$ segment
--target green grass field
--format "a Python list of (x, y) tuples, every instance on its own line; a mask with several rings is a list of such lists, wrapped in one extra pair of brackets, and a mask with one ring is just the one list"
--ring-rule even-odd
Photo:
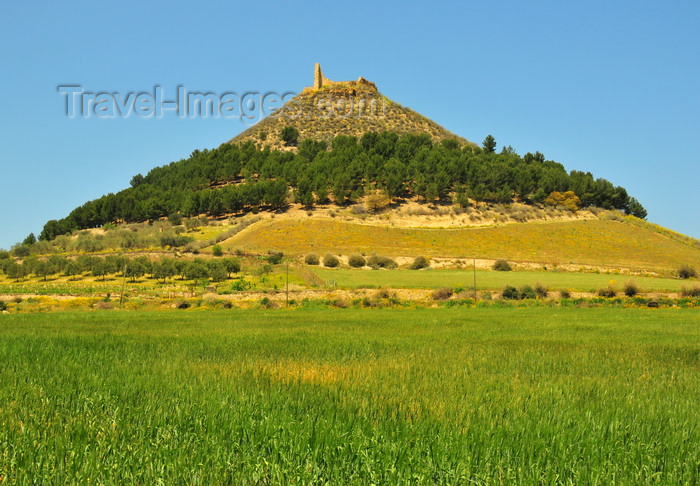
[[(482, 270), (476, 270), (477, 288), (481, 290), (500, 290), (506, 285), (520, 286), (527, 285), (534, 286), (538, 281), (551, 289), (565, 289), (585, 292), (607, 287), (611, 280), (615, 282), (614, 287), (621, 291), (625, 283), (631, 280), (636, 282), (642, 292), (677, 291), (683, 286), (691, 286), (697, 280), (686, 280), (606, 274), (534, 271), (501, 272)], [(471, 270), (431, 269), (417, 271), (411, 270), (365, 270), (341, 268), (337, 269), (319, 268), (312, 267), (314, 273), (329, 284), (334, 282), (338, 286), (344, 288), (373, 287), (420, 288), (461, 287), (471, 289), (474, 284), (474, 275)]]
[(86, 312), (5, 315), (0, 323), (0, 484), (466, 484), (696, 484), (700, 479), (700, 312), (693, 309), (465, 309), (125, 312), (102, 313)]

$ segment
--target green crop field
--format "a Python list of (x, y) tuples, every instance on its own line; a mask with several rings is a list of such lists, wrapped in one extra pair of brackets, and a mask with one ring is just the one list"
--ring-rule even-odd
[(4, 315), (0, 324), (0, 484), (436, 484), (697, 484), (700, 479), (700, 312), (692, 309), (492, 309), (471, 309), (111, 312), (77, 312)]
[[(692, 285), (696, 280), (685, 281), (676, 279), (631, 276), (610, 274), (528, 271), (504, 272), (477, 270), (476, 275), (477, 288), (481, 290), (494, 290), (501, 289), (506, 285), (520, 286), (525, 285), (534, 286), (538, 281), (551, 289), (563, 289), (586, 292), (607, 287), (612, 280), (616, 289), (620, 292), (627, 281), (634, 281), (639, 287), (641, 292), (678, 291), (681, 287)], [(474, 284), (474, 273), (470, 270), (439, 269), (413, 270), (382, 270), (313, 268), (313, 272), (328, 283), (333, 283), (337, 286), (347, 288), (370, 287), (419, 288), (460, 287), (471, 290)]]

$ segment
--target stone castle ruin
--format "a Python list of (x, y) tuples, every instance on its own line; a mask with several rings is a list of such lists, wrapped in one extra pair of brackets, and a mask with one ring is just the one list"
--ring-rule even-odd
[(315, 63), (314, 72), (314, 81), (313, 85), (310, 89), (316, 90), (327, 87), (349, 88), (352, 89), (377, 90), (376, 85), (372, 82), (360, 76), (357, 81), (348, 81), (334, 82), (324, 76), (319, 63)]
[(315, 63), (314, 70), (314, 79), (313, 86), (307, 87), (302, 91), (313, 98), (313, 108), (326, 119), (333, 116), (338, 118), (375, 116), (382, 117), (386, 115), (386, 105), (374, 83), (360, 77), (355, 81), (332, 81), (324, 76), (319, 63)]

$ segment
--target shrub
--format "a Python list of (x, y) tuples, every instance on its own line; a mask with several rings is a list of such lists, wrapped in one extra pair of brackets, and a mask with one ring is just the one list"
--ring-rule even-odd
[(601, 297), (612, 298), (616, 296), (616, 292), (612, 286), (607, 286), (609, 287), (598, 289), (597, 291), (597, 295)]
[(388, 207), (391, 201), (387, 194), (382, 191), (377, 191), (368, 195), (365, 199), (365, 208), (370, 212), (376, 213), (382, 211)]
[(366, 261), (364, 257), (360, 255), (351, 255), (349, 258), (348, 262), (351, 267), (356, 268), (360, 268), (366, 265)]
[(70, 261), (69, 261), (64, 270), (64, 274), (67, 276), (72, 277), (78, 276), (82, 274), (82, 268), (76, 261), (72, 260)]
[(639, 289), (635, 281), (630, 280), (625, 283), (624, 288), (624, 292), (627, 297), (632, 297), (636, 296), (639, 292)]
[(221, 260), (211, 260), (207, 262), (208, 271), (208, 275), (211, 280), (218, 282), (225, 280), (229, 275), (226, 267)]
[(187, 309), (192, 305), (187, 301), (181, 301), (176, 304), (177, 309)]
[(416, 270), (429, 267), (430, 266), (430, 262), (429, 261), (426, 257), (422, 256), (417, 256), (412, 263), (409, 268), (413, 270)]
[(338, 267), (340, 263), (339, 259), (335, 256), (329, 253), (323, 257), (323, 264), (325, 267), (334, 268)]
[(545, 199), (544, 203), (557, 209), (561, 207), (569, 210), (573, 212), (576, 212), (581, 204), (579, 197), (573, 191), (567, 191), (562, 193), (554, 191)]
[(392, 297), (391, 293), (390, 293), (389, 289), (383, 288), (379, 288), (375, 294), (375, 298), (380, 299), (388, 299)]
[(502, 259), (497, 259), (492, 268), (496, 271), (511, 271), (512, 269), (508, 262), (506, 260)]
[(262, 276), (267, 274), (271, 274), (274, 270), (272, 265), (268, 263), (267, 263), (255, 268), (253, 272), (254, 274), (258, 276)]
[(177, 226), (182, 224), (182, 217), (180, 214), (176, 213), (170, 213), (172, 214), (168, 215), (168, 220), (172, 225)]
[(696, 270), (691, 266), (687, 264), (683, 264), (679, 269), (678, 272), (679, 278), (684, 279), (694, 278), (698, 275), (697, 274)]
[(109, 310), (113, 308), (113, 306), (112, 302), (104, 301), (100, 301), (93, 304), (93, 308), (101, 310)]
[(267, 262), (273, 265), (276, 265), (281, 263), (283, 259), (283, 252), (271, 252), (266, 258)]
[(376, 269), (380, 268), (393, 269), (397, 268), (398, 265), (396, 263), (392, 258), (374, 255), (367, 260), (367, 263), (371, 268)]
[(432, 296), (433, 300), (446, 300), (450, 298), (453, 294), (453, 289), (448, 287), (445, 287), (437, 289), (432, 293)]
[(353, 206), (349, 210), (351, 214), (356, 215), (362, 215), (366, 214), (366, 208), (363, 206), (358, 204)]
[(537, 295), (538, 298), (546, 298), (548, 295), (548, 288), (538, 281), (535, 286), (534, 290)]
[(0, 311), (4, 311), (7, 309), (7, 305), (4, 300), (0, 300)]
[(282, 130), (280, 135), (286, 146), (296, 146), (298, 141), (299, 134), (299, 130), (292, 126), (285, 126)]
[(346, 299), (338, 298), (330, 302), (330, 305), (337, 308), (346, 308), (348, 307), (348, 303)]
[(192, 241), (184, 246), (183, 250), (186, 252), (190, 252), (194, 254), (199, 254), (200, 249), (202, 248), (202, 243), (204, 242), (196, 242)]
[(311, 254), (307, 254), (304, 260), (304, 262), (308, 265), (318, 265), (320, 262), (318, 255), (314, 253), (309, 253)]
[(519, 290), (521, 299), (534, 299), (537, 297), (537, 293), (535, 291), (531, 286), (527, 285), (525, 285)]
[(243, 277), (240, 277), (240, 278), (234, 281), (231, 285), (231, 291), (234, 292), (242, 292), (250, 289), (251, 288), (251, 284), (243, 279)]
[(197, 227), (199, 226), (199, 218), (194, 217), (196, 218), (190, 218), (184, 221), (185, 226), (188, 231), (192, 231), (193, 230)]
[(261, 308), (272, 309), (278, 306), (271, 300), (267, 297), (263, 297), (260, 301), (260, 306), (263, 307)]
[(503, 300), (504, 299), (511, 300), (516, 300), (520, 299), (520, 293), (515, 287), (508, 285), (503, 289), (501, 296), (502, 295)]
[(30, 246), (28, 245), (19, 245), (21, 246), (17, 246), (13, 247), (11, 251), (12, 255), (18, 258), (23, 258), (29, 256), (30, 252)]
[(492, 299), (492, 295), (490, 292), (486, 291), (481, 294), (481, 299), (487, 301), (493, 300)]
[(565, 289), (564, 289), (560, 291), (560, 297), (563, 299), (567, 299), (571, 298), (571, 295), (569, 291)]
[(681, 286), (680, 291), (680, 296), (683, 297), (700, 297), (700, 287), (696, 286), (690, 287)]
[(212, 249), (213, 255), (218, 257), (223, 256), (223, 248), (219, 245), (217, 244), (212, 247)]
[(230, 273), (237, 273), (241, 271), (241, 261), (237, 258), (229, 258), (231, 257), (222, 259), (222, 263), (227, 273), (227, 277), (230, 277)]

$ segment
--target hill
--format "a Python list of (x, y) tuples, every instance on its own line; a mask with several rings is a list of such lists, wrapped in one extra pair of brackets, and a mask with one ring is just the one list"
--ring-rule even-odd
[(283, 150), (292, 148), (281, 139), (282, 130), (287, 127), (292, 127), (298, 130), (298, 140), (310, 139), (330, 144), (337, 135), (353, 136), (359, 139), (367, 132), (393, 132), (400, 136), (407, 134), (427, 134), (433, 141), (455, 140), (461, 145), (475, 145), (461, 137), (450, 132), (428, 118), (382, 95), (373, 83), (361, 77), (356, 81), (333, 82), (324, 77), (317, 63), (316, 68), (315, 85), (305, 89), (269, 116), (232, 139), (230, 143), (254, 142), (257, 146)]
[[(334, 204), (339, 212), (360, 202), (390, 219), (399, 213), (385, 210), (412, 204), (453, 208), (460, 212), (474, 211), (473, 218), (496, 205), (560, 211), (566, 209), (570, 215), (583, 208), (605, 208), (645, 219), (647, 211), (624, 188), (580, 170), (567, 171), (561, 163), (548, 159), (538, 151), (520, 156), (510, 147), (496, 153), (496, 140), (489, 135), (481, 148), (447, 131), (434, 122), (385, 98), (373, 83), (361, 77), (356, 81), (333, 82), (325, 78), (317, 65), (314, 83), (265, 120), (215, 149), (195, 150), (188, 158), (152, 169), (147, 175), (135, 174), (128, 189), (87, 202), (64, 218), (47, 222), (36, 244), (33, 235), (14, 251), (14, 256), (56, 251), (55, 239), (82, 230), (164, 220), (175, 221), (205, 215), (219, 219), (254, 214), (282, 214), (299, 205), (308, 211)], [(424, 241), (414, 248), (436, 256), (444, 242), (446, 255), (475, 255), (475, 251), (459, 251), (457, 246), (451, 247), (452, 235), (428, 232), (435, 241), (432, 247)], [(516, 249), (515, 258), (529, 260), (534, 253), (541, 256), (547, 253), (534, 248), (519, 247), (515, 235), (513, 242), (503, 241), (503, 247), (476, 254), (503, 256)], [(170, 247), (184, 247), (188, 240), (175, 234), (148, 237)], [(286, 230), (270, 227), (264, 249), (279, 247), (272, 240), (283, 237)], [(328, 222), (327, 226), (314, 228), (319, 232), (354, 232), (347, 227), (335, 228), (336, 222)], [(556, 261), (576, 261), (574, 246), (565, 254)], [(123, 235), (115, 238), (128, 248), (134, 248), (133, 239)], [(371, 252), (373, 236), (366, 232), (367, 244), (354, 246)], [(652, 264), (653, 255), (664, 256), (654, 251), (639, 261)], [(328, 245), (327, 251), (342, 251), (343, 245)], [(527, 235), (530, 227), (509, 230)], [(603, 246), (617, 238), (601, 236)], [(566, 245), (565, 241), (549, 240), (548, 245)], [(513, 217), (520, 222), (543, 218)], [(668, 269), (670, 262), (664, 259), (657, 265)], [(308, 251), (300, 246), (290, 252)], [(267, 226), (263, 222), (250, 232)], [(397, 233), (395, 243), (403, 241)], [(294, 238), (280, 244), (294, 243)]]

